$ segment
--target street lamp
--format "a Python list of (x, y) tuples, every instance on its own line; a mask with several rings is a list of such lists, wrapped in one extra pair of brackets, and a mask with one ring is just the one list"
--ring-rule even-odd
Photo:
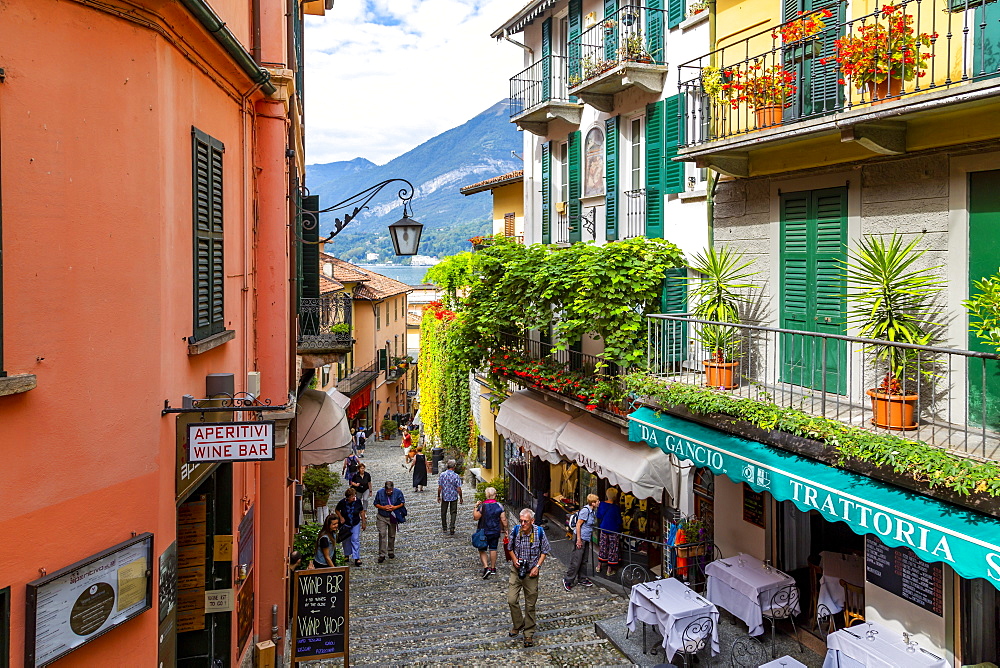
[[(314, 239), (302, 239), (305, 243), (318, 244), (329, 242), (347, 226), (368, 204), (381, 190), (391, 183), (399, 181), (407, 185), (398, 191), (397, 195), (403, 203), (403, 218), (388, 227), (396, 256), (411, 256), (417, 254), (423, 225), (410, 217), (411, 211), (410, 204), (415, 190), (409, 181), (399, 178), (392, 178), (381, 182), (324, 209), (312, 210), (300, 209), (303, 215), (302, 228), (304, 232), (317, 231), (315, 235), (308, 235)], [(335, 211), (342, 209), (351, 209), (349, 213), (345, 213), (343, 218), (335, 218), (334, 227), (329, 236), (322, 239), (318, 238), (319, 214)]]

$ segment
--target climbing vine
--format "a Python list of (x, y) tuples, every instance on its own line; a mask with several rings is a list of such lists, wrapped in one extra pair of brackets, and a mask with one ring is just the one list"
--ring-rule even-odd
[(450, 453), (457, 454), (467, 452), (472, 436), (472, 423), (468, 369), (452, 349), (456, 338), (455, 333), (460, 327), (460, 316), (448, 309), (440, 302), (432, 302), (424, 312), (421, 324), (420, 364), (421, 374), (421, 395), (420, 410), (428, 445), (444, 447)]

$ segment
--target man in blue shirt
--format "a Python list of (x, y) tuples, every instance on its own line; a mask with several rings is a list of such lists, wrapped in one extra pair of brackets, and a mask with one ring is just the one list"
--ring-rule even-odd
[(596, 519), (596, 509), (600, 503), (598, 495), (588, 494), (587, 503), (578, 513), (574, 529), (574, 550), (572, 554), (569, 567), (563, 579), (564, 588), (570, 592), (575, 581), (584, 586), (588, 587), (593, 586), (592, 582), (581, 574), (589, 556), (592, 534)]
[(404, 506), (405, 502), (402, 492), (394, 487), (393, 481), (386, 481), (383, 488), (376, 493), (374, 499), (374, 506), (378, 510), (377, 521), (377, 528), (379, 536), (379, 550), (378, 563), (383, 563), (387, 555), (391, 559), (395, 558), (395, 542), (399, 512)]
[[(457, 516), (458, 504), (463, 502), (460, 476), (455, 472), (456, 460), (448, 460), (446, 471), (439, 476), (438, 495), (438, 501), (441, 505), (441, 519), (443, 532), (454, 535)], [(450, 512), (450, 527), (448, 521), (449, 510)]]

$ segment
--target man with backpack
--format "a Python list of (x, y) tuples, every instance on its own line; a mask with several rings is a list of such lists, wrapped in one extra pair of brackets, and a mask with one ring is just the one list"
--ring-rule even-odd
[[(533, 635), (535, 630), (535, 611), (538, 593), (538, 578), (540, 569), (550, 551), (550, 543), (543, 529), (534, 524), (535, 513), (526, 507), (519, 514), (520, 525), (512, 530), (508, 538), (507, 550), (511, 559), (511, 572), (508, 585), (508, 600), (513, 626), (508, 635), (512, 638), (522, 633), (524, 647), (534, 647)], [(519, 600), (522, 590), (524, 594), (524, 612), (521, 611)]]
[(575, 582), (586, 587), (590, 587), (594, 584), (581, 574), (589, 556), (593, 529), (596, 519), (596, 509), (600, 502), (599, 497), (590, 493), (587, 497), (587, 504), (571, 517), (571, 527), (573, 531), (574, 548), (568, 568), (563, 580), (564, 589), (570, 592)]

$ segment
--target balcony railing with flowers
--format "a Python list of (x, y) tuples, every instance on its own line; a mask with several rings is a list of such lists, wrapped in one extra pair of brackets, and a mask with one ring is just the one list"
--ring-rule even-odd
[(665, 11), (641, 6), (626, 5), (586, 30), (577, 38), (569, 42), (568, 85), (572, 88), (590, 79), (595, 78), (623, 63), (665, 64), (664, 38), (667, 17)]
[(299, 329), (297, 347), (298, 353), (346, 352), (352, 348), (352, 301), (349, 295), (337, 293), (314, 298), (301, 298), (299, 312)]
[(524, 386), (554, 392), (583, 405), (587, 410), (604, 412), (622, 416), (630, 412), (630, 403), (621, 381), (626, 370), (614, 363), (610, 363), (596, 356), (570, 350), (556, 351), (552, 345), (518, 335), (506, 334), (501, 336), (501, 345), (493, 351), (489, 360), (489, 372)]
[(679, 88), (685, 96), (681, 120), (682, 146), (696, 145), (770, 127), (776, 127), (873, 104), (911, 98), (924, 93), (1000, 76), (1000, 50), (995, 46), (1000, 35), (1000, 3), (984, 3), (980, 0), (907, 0), (892, 4), (876, 3), (874, 11), (846, 20), (843, 5), (835, 3), (735, 42), (679, 66)]
[(567, 79), (567, 63), (565, 56), (550, 55), (543, 57), (510, 79), (510, 117), (517, 117), (549, 102), (569, 103)]

